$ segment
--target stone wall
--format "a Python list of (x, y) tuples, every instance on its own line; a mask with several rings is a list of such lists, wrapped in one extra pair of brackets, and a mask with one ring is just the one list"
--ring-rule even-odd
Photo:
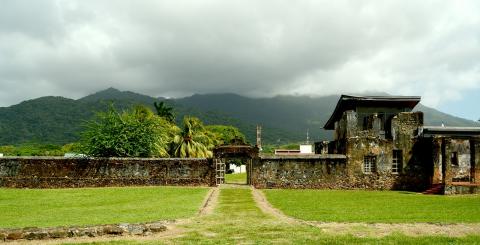
[(474, 182), (480, 185), (480, 137), (478, 137), (471, 140), (472, 158), (472, 175)]
[(345, 155), (335, 154), (329, 154), (327, 155), (316, 155), (264, 156), (254, 160), (252, 166), (252, 184), (257, 188), (303, 188), (326, 189), (363, 189), (380, 190), (397, 189), (418, 190), (417, 186), (422, 186), (419, 190), (424, 190), (423, 181), (419, 180), (417, 173), (412, 176), (406, 173), (393, 174), (389, 171), (381, 171), (374, 173), (366, 174), (361, 171), (358, 171), (359, 167), (351, 162)]
[(470, 141), (467, 139), (458, 139), (447, 138), (445, 141), (445, 152), (444, 156), (445, 158), (446, 170), (445, 183), (448, 184), (454, 182), (470, 182), (471, 166), (471, 160)]
[(467, 194), (480, 194), (480, 187), (479, 185), (471, 184), (455, 185), (457, 184), (447, 184), (445, 187), (444, 195)]
[(211, 159), (183, 159), (127, 158), (71, 158), (49, 157), (1, 157), (0, 162), (0, 187), (27, 188), (49, 188), (82, 187), (121, 186), (164, 185), (206, 185), (211, 186), (215, 185), (215, 168)]
[(344, 155), (284, 155), (282, 156), (260, 156), (260, 158), (254, 159), (252, 163), (251, 184), (257, 188), (339, 188), (346, 187), (348, 180), (346, 177), (346, 159)]

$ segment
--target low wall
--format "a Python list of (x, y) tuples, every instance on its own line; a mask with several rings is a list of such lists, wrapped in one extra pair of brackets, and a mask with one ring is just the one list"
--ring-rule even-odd
[(347, 156), (340, 154), (319, 154), (317, 155), (285, 155), (261, 156), (253, 161), (252, 166), (251, 183), (257, 188), (298, 188), (321, 189), (359, 189), (382, 190), (424, 190), (422, 182), (418, 180), (418, 176), (405, 174), (393, 174), (388, 171), (383, 171), (376, 173), (368, 174), (364, 174), (358, 171), (355, 166), (347, 164)]
[(82, 187), (125, 186), (160, 185), (188, 185), (195, 186), (200, 185), (215, 186), (215, 168), (211, 159), (183, 159), (167, 158), (163, 159), (147, 158), (72, 158), (50, 157), (1, 157), (0, 162), (0, 187), (27, 188), (49, 188)]
[(444, 194), (446, 195), (465, 194), (480, 194), (480, 185), (476, 184), (449, 184), (445, 186), (445, 189)]
[(286, 155), (282, 156), (261, 156), (253, 161), (252, 166), (252, 170), (251, 183), (257, 188), (341, 188), (348, 183), (346, 164), (346, 157), (343, 155)]

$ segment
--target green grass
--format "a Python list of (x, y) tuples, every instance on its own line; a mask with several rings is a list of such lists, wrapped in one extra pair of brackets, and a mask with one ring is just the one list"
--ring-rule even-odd
[(225, 182), (231, 184), (246, 184), (246, 180), (247, 176), (246, 173), (235, 173), (233, 174), (226, 174), (225, 177)]
[(149, 187), (126, 187), (121, 188), (97, 188), (63, 189), (0, 189), (0, 228), (35, 227), (47, 227), (81, 225), (108, 224), (126, 222), (130, 223), (182, 218), (194, 215), (198, 210), (209, 188)]
[(221, 189), (218, 205), (213, 214), (203, 217), (197, 217), (192, 222), (181, 227), (185, 233), (161, 240), (141, 241), (112, 241), (101, 242), (95, 244), (479, 244), (480, 236), (452, 237), (433, 236), (415, 237), (410, 237), (399, 234), (392, 235), (380, 238), (366, 237), (357, 237), (350, 235), (337, 236), (324, 233), (321, 229), (312, 226), (301, 224), (289, 224), (263, 213), (256, 205), (252, 197), (250, 188), (234, 187), (236, 188)]
[(476, 195), (460, 196), (448, 196), (426, 195), (408, 192), (382, 191), (308, 190), (264, 190), (269, 202), (289, 216), (309, 221), (342, 222), (373, 222), (396, 223), (426, 222), (447, 223), (469, 223), (480, 222), (480, 196)]

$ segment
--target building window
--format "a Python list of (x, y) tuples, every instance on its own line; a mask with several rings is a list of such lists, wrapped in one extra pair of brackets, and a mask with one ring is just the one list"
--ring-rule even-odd
[(397, 174), (401, 172), (403, 166), (402, 151), (403, 150), (393, 150), (392, 167), (392, 173), (393, 173)]
[(364, 173), (368, 174), (371, 173), (375, 173), (376, 171), (376, 156), (365, 156), (364, 159)]
[(458, 155), (458, 153), (456, 152), (452, 152), (451, 155), (451, 165), (454, 166), (459, 166)]

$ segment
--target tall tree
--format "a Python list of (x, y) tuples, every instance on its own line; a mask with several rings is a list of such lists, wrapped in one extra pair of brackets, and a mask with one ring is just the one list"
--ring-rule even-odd
[(193, 158), (197, 157), (201, 158), (208, 157), (212, 157), (213, 154), (211, 150), (214, 146), (214, 141), (208, 131), (204, 127), (202, 123), (198, 118), (186, 116), (183, 121), (183, 130), (177, 134), (174, 138), (172, 143), (171, 154), (176, 157), (189, 158)]
[(167, 106), (165, 102), (163, 101), (159, 102), (161, 103), (154, 102), (154, 106), (156, 110), (158, 116), (162, 117), (169, 121), (173, 123), (175, 119), (175, 115), (172, 107)]
[(144, 106), (138, 106), (133, 109), (119, 113), (112, 106), (108, 111), (97, 114), (96, 118), (88, 122), (82, 136), (83, 152), (91, 156), (110, 157), (168, 157), (168, 147), (173, 137), (172, 133), (176, 127), (163, 118), (154, 115), (152, 111)]

